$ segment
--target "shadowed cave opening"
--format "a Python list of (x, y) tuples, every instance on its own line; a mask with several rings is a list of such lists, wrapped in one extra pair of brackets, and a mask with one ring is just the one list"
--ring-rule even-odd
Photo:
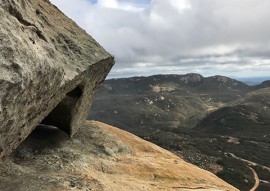
[(53, 149), (60, 148), (69, 140), (69, 136), (64, 132), (56, 127), (52, 126), (44, 125), (41, 124), (36, 127), (26, 139), (21, 143), (20, 144), (17, 149), (13, 151), (12, 155), (15, 163), (20, 165), (20, 164), (24, 162), (24, 160), (29, 160), (30, 155), (31, 157), (36, 156), (45, 151), (49, 149), (49, 150)]
[(74, 115), (76, 111), (77, 104), (81, 97), (83, 93), (83, 86), (79, 85), (74, 89), (66, 94), (66, 96), (51, 112), (40, 124), (54, 126), (62, 130), (68, 134), (70, 135), (71, 134), (72, 122)]

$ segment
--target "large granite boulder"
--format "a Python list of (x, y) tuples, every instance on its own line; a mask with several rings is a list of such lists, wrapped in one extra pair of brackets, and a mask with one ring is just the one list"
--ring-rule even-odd
[(66, 132), (71, 136), (75, 134), (86, 118), (91, 102), (93, 95), (110, 70), (114, 62), (113, 57), (107, 52), (90, 36), (62, 13), (47, 0), (0, 0), (0, 160), (6, 156), (24, 140), (39, 123), (47, 124), (56, 126)]

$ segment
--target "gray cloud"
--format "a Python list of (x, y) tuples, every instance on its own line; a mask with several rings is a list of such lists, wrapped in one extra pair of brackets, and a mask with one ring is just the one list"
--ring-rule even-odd
[(178, 73), (197, 72), (207, 75), (219, 74), (233, 76), (269, 76), (270, 70), (270, 26), (269, 22), (270, 14), (270, 1), (266, 0), (183, 0), (152, 0), (150, 4), (143, 0), (99, 0), (96, 4), (92, 4), (90, 0), (50, 0), (55, 4), (65, 13), (74, 20), (116, 57), (116, 64), (110, 75), (112, 77), (119, 77), (137, 75), (147, 75), (159, 73)]

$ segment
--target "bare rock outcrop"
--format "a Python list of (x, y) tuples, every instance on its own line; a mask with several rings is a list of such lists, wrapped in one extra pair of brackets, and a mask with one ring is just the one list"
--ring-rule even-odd
[(47, 0), (0, 0), (0, 160), (6, 156), (24, 140), (39, 123), (54, 125), (67, 132), (70, 136), (74, 135), (85, 119), (89, 109), (93, 95), (110, 70), (114, 62), (113, 57), (108, 53), (90, 36), (62, 13)]
[(3, 191), (40, 191), (70, 191), (113, 191), (117, 190), (122, 191), (155, 191), (159, 190), (176, 191), (236, 191), (237, 189), (228, 184), (213, 174), (197, 167), (184, 161), (175, 155), (153, 144), (143, 140), (129, 133), (111, 126), (95, 121), (87, 121), (74, 136), (73, 139), (69, 139), (67, 135), (57, 129), (43, 126), (38, 127), (8, 158), (5, 162), (0, 165), (0, 190)]

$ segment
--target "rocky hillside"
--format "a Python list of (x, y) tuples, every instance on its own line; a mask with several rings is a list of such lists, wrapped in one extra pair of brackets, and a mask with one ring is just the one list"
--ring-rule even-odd
[(228, 135), (242, 137), (252, 137), (259, 140), (269, 139), (270, 131), (270, 88), (265, 88), (250, 93), (243, 97), (232, 102), (225, 107), (223, 107), (212, 113), (205, 118), (199, 123), (195, 129), (199, 131), (203, 131), (206, 133), (211, 133), (223, 135)]
[(146, 77), (139, 77), (125, 78), (106, 80), (104, 84), (104, 92), (106, 90), (112, 94), (130, 93), (150, 91), (158, 92), (167, 91), (176, 91), (178, 92), (182, 90), (192, 90), (198, 92), (206, 92), (219, 90), (219, 91), (228, 93), (231, 92), (236, 92), (243, 93), (243, 91), (247, 91), (251, 88), (242, 82), (223, 76), (219, 76), (203, 77), (202, 75), (194, 73), (183, 75), (157, 75)]
[(123, 79), (114, 79), (105, 81), (104, 85), (94, 101), (90, 115), (90, 119), (97, 119), (133, 132), (138, 131), (143, 128), (162, 127), (189, 127), (194, 125), (198, 122), (210, 112), (222, 106), (223, 104), (238, 98), (249, 92), (252, 88), (239, 81), (222, 76), (204, 77), (198, 74), (188, 74), (186, 75), (159, 75), (147, 77), (138, 77)]
[(269, 141), (270, 114), (269, 110), (270, 106), (270, 88), (260, 89), (268, 83), (265, 82), (258, 86), (249, 86), (236, 80), (220, 76), (209, 77), (205, 78), (198, 74), (188, 74), (186, 75), (161, 75), (146, 77), (107, 80), (95, 100), (89, 116), (90, 119), (96, 119), (120, 127), (173, 152), (187, 161), (216, 174), (223, 179), (241, 190), (248, 190), (254, 186), (256, 181), (253, 171), (249, 168), (249, 164), (231, 156), (236, 156), (257, 164), (252, 167), (261, 181), (257, 190), (267, 190), (270, 186), (270, 171), (266, 170), (269, 168), (270, 149)]
[(257, 89), (266, 88), (266, 87), (270, 87), (270, 80), (267, 80), (265, 81), (260, 84), (254, 87)]
[(39, 126), (12, 154), (4, 163), (0, 165), (0, 179), (1, 183), (0, 188), (1, 191), (11, 191), (16, 190), (20, 191), (53, 190), (57, 191), (78, 190), (93, 191), (112, 190), (143, 190), (201, 190), (218, 191), (227, 190), (237, 190), (211, 173), (185, 162), (175, 155), (153, 144), (143, 140), (131, 134), (108, 125), (94, 121), (87, 121), (72, 140), (63, 132), (55, 128), (48, 126)]

